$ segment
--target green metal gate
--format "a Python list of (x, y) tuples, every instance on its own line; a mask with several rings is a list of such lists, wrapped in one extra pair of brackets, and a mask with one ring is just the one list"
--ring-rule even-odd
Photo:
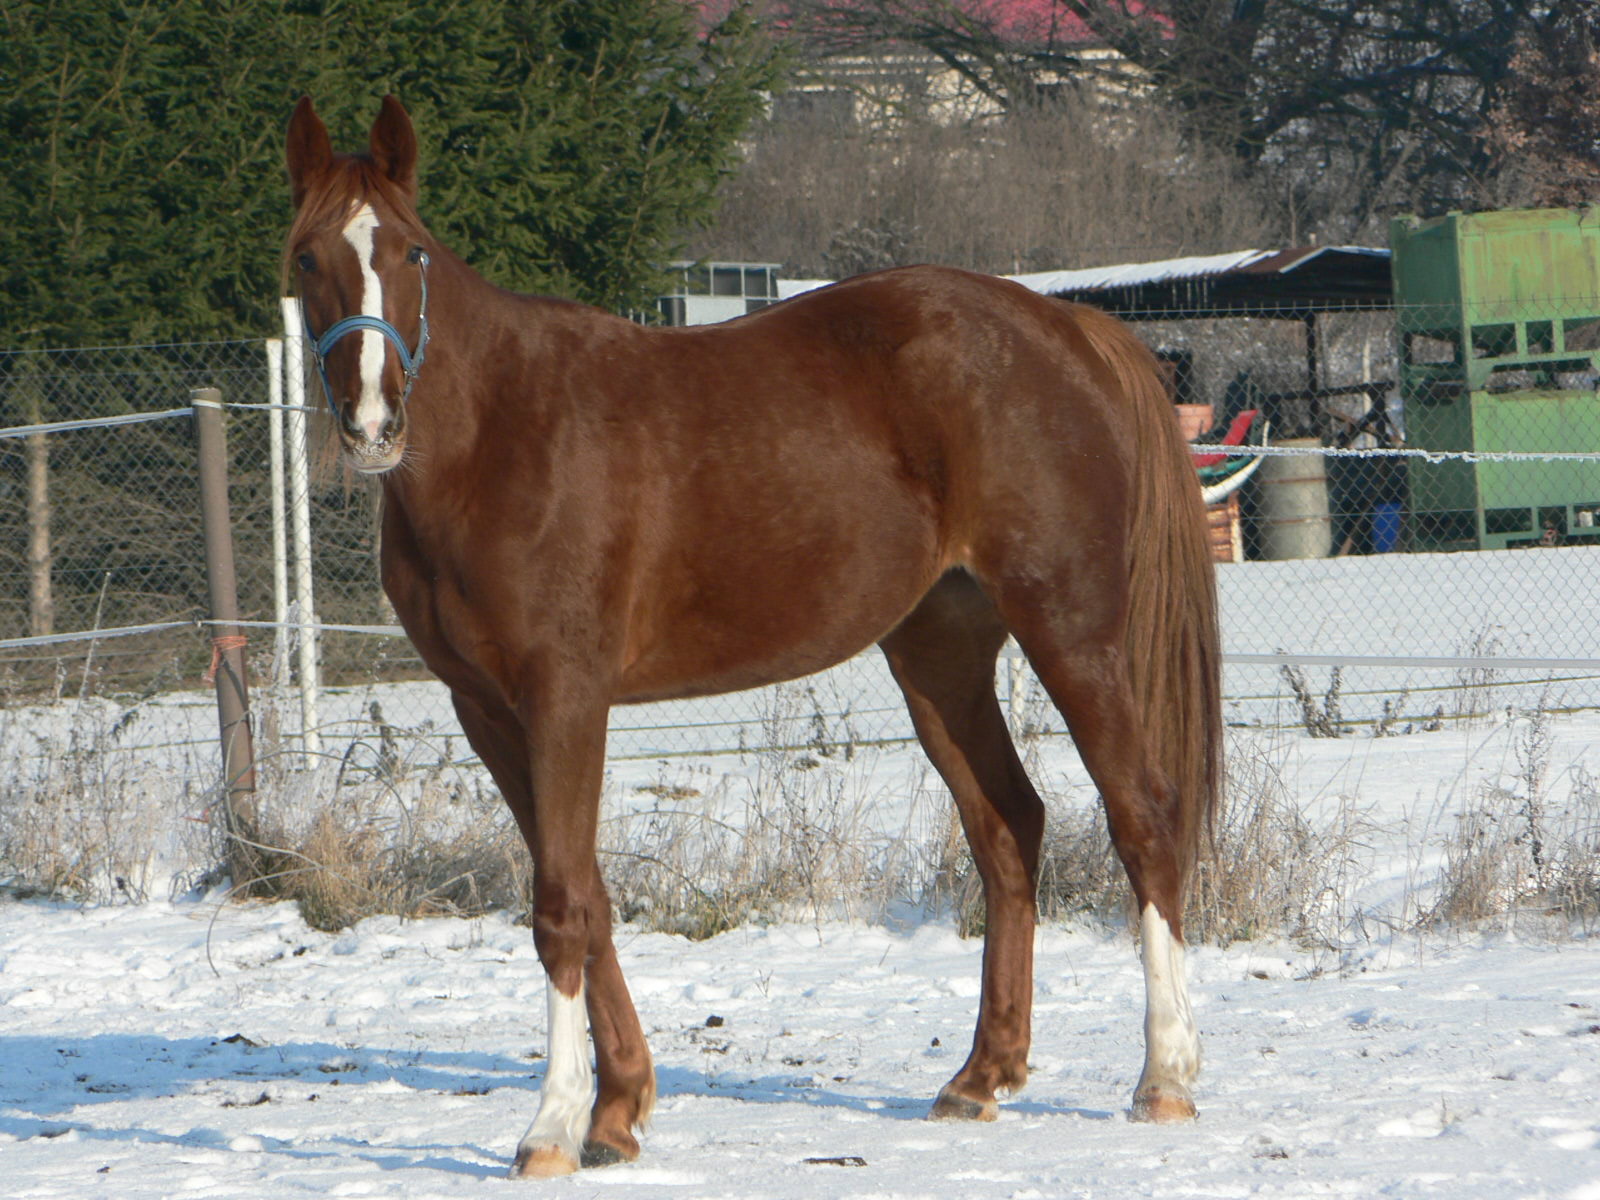
[[(1390, 227), (1407, 441), (1413, 447), (1443, 451), (1600, 451), (1600, 400), (1595, 389), (1600, 373), (1600, 210), (1553, 209), (1450, 215), (1427, 220), (1400, 218)], [(1600, 538), (1600, 469), (1585, 462), (1456, 462), (1412, 464), (1413, 541), (1431, 549), (1496, 548)]]

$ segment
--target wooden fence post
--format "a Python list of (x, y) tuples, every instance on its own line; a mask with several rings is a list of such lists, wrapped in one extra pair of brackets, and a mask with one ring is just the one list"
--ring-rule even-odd
[[(39, 432), (27, 437), (25, 452), (27, 481), (26, 492), (27, 540), (26, 564), (29, 582), (29, 633), (34, 636), (45, 636), (55, 632), (52, 585), (51, 520), (49, 475), (49, 446), (46, 433)], [(43, 387), (35, 356), (23, 355), (11, 386), (21, 394), (19, 408), (28, 424), (44, 424)]]
[(216, 691), (223, 766), (221, 793), (228, 844), (227, 859), (236, 887), (251, 881), (259, 872), (255, 799), (255, 775), (245, 655), (246, 640), (240, 631), (236, 579), (229, 510), (226, 448), (221, 395), (217, 388), (199, 388), (191, 393), (199, 451), (200, 491), (212, 629), (213, 658), (210, 675)]

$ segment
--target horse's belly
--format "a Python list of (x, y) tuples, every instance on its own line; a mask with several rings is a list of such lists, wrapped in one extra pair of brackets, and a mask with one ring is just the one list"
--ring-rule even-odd
[(615, 703), (629, 704), (728, 693), (800, 678), (839, 664), (872, 644), (877, 639), (869, 637), (848, 644), (840, 643), (820, 650), (816, 647), (794, 648), (783, 654), (707, 654), (681, 649), (671, 654), (656, 655), (625, 673)]
[(628, 703), (730, 692), (803, 677), (840, 663), (875, 644), (900, 622), (937, 578), (938, 571), (930, 567), (901, 573), (897, 578), (862, 580), (821, 588), (770, 589), (753, 583), (743, 602), (687, 606), (651, 624), (652, 636), (634, 649), (622, 672), (617, 702)]
[(881, 639), (909, 613), (949, 564), (938, 502), (896, 469), (897, 457), (876, 444), (850, 446), (835, 438), (829, 453), (768, 457), (760, 472), (730, 480), (719, 477), (679, 497), (668, 520), (640, 532), (644, 566), (633, 582), (621, 663), (622, 698), (629, 701), (726, 692), (802, 677), (847, 659)]

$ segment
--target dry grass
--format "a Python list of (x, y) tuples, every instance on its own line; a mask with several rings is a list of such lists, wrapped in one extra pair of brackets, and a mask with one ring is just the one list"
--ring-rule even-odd
[(1190, 938), (1224, 945), (1265, 936), (1286, 936), (1304, 945), (1329, 946), (1337, 944), (1354, 918), (1351, 896), (1369, 826), (1364, 815), (1351, 804), (1342, 804), (1326, 826), (1314, 826), (1302, 815), (1282, 776), (1281, 766), (1257, 743), (1231, 737), (1226, 758), (1225, 790), (1211, 852), (1198, 863), (1186, 921)]
[[(929, 866), (911, 829), (884, 831), (879, 825), (873, 776), (882, 754), (833, 741), (836, 730), (822, 730), (819, 699), (806, 684), (773, 688), (763, 720), (763, 745), (743, 755), (743, 773), (713, 776), (709, 768), (667, 770), (639, 793), (654, 796), (651, 803), (613, 793), (605, 804), (612, 814), (601, 825), (599, 850), (603, 869), (618, 915), (645, 928), (702, 938), (750, 921), (847, 917), (874, 919), (921, 890)], [(795, 749), (794, 728), (816, 728), (809, 746)], [(910, 809), (914, 823), (930, 798), (920, 790)]]
[[(643, 928), (703, 937), (749, 922), (802, 919), (878, 919), (904, 912), (951, 914), (966, 935), (984, 929), (982, 889), (948, 797), (926, 768), (905, 797), (901, 762), (891, 772), (894, 794), (873, 781), (887, 753), (818, 735), (809, 746), (795, 735), (822, 707), (802, 684), (773, 694), (762, 745), (723, 768), (663, 765), (654, 783), (625, 794), (609, 781), (598, 849), (619, 917)], [(423, 730), (394, 729), (375, 708), (366, 734), (312, 770), (262, 738), (253, 877), (234, 880), (236, 894), (296, 901), (312, 926), (335, 930), (374, 914), (473, 915), (492, 909), (526, 912), (532, 871), (516, 825), (479, 767), (443, 761)], [(0, 779), (0, 889), (97, 903), (144, 900), (171, 877), (173, 863), (229, 860), (227, 836), (210, 797), (184, 792), (174, 815), (147, 801), (152, 781), (119, 740), (134, 710), (89, 701), (45, 739), (0, 711), (0, 751), (13, 766)], [(1428, 929), (1538, 918), (1592, 925), (1600, 920), (1600, 784), (1580, 768), (1552, 770), (1550, 716), (1519, 717), (1508, 776), (1478, 790), (1445, 839), (1442, 870), (1409, 880), (1402, 911), (1388, 926)], [(1372, 855), (1368, 823), (1353, 800), (1316, 823), (1301, 814), (1276, 761), (1258, 738), (1234, 737), (1228, 746), (1225, 794), (1212, 852), (1198, 868), (1187, 921), (1191, 939), (1221, 943), (1282, 936), (1319, 948), (1348, 943), (1376, 915), (1357, 911), (1357, 890)], [(1117, 924), (1126, 917), (1126, 883), (1090, 788), (1049, 794), (1037, 900), (1042, 920)], [(1049, 738), (1033, 731), (1020, 740), (1035, 779), (1047, 779)]]
[(374, 703), (369, 710), (370, 729), (348, 743), (342, 755), (326, 757), (310, 770), (300, 769), (301, 756), (264, 740), (259, 743), (254, 829), (245, 831), (248, 854), (234, 853), (220, 811), (214, 820), (218, 857), (233, 863), (254, 861), (254, 876), (232, 881), (238, 895), (295, 901), (312, 927), (334, 931), (381, 912), (408, 916), (475, 916), (494, 909), (524, 910), (531, 892), (531, 863), (508, 810), (477, 770), (442, 758), (423, 730), (396, 730)]
[(296, 902), (312, 927), (336, 931), (374, 914), (475, 916), (496, 908), (522, 909), (529, 891), (531, 865), (510, 815), (476, 767), (451, 761), (448, 742), (441, 745), (426, 726), (404, 730), (389, 723), (376, 701), (370, 704), (361, 729), (325, 739), (344, 748), (308, 763), (301, 749), (280, 739), (282, 694), (268, 685), (254, 691), (256, 788), (247, 811), (230, 816), (214, 792), (206, 809), (214, 868), (202, 882), (211, 886), (227, 881), (233, 896)]
[[(1354, 807), (1342, 806), (1329, 828), (1316, 829), (1297, 811), (1277, 764), (1252, 741), (1230, 739), (1223, 799), (1212, 844), (1198, 863), (1185, 921), (1189, 939), (1225, 945), (1236, 941), (1281, 936), (1317, 946), (1334, 945), (1354, 917), (1349, 899), (1367, 824)], [(1124, 871), (1112, 849), (1103, 809), (1093, 797), (1056, 794), (1046, 797), (1047, 818), (1039, 871), (1038, 909), (1041, 920), (1087, 920), (1096, 924), (1129, 924), (1131, 901)], [(937, 907), (948, 907), (964, 936), (980, 934), (984, 925), (982, 888), (957, 824), (952, 824), (939, 856), (944, 865), (934, 878), (944, 880)]]
[(1513, 744), (1517, 770), (1507, 782), (1482, 785), (1445, 840), (1445, 858), (1436, 901), (1421, 918), (1425, 927), (1493, 924), (1511, 928), (1526, 919), (1566, 928), (1575, 923), (1587, 928), (1600, 919), (1600, 783), (1579, 765), (1568, 772), (1570, 785), (1563, 799), (1552, 795), (1550, 750), (1552, 742), (1549, 714), (1537, 711), (1522, 720)]
[(49, 730), (24, 727), (11, 710), (0, 712), (0, 758), (7, 766), (0, 774), (0, 889), (15, 896), (42, 896), (88, 903), (141, 902), (151, 897), (152, 889), (164, 883), (160, 862), (183, 854), (183, 842), (203, 840), (179, 825), (175, 816), (147, 803), (151, 773), (118, 740), (131, 712), (115, 705), (81, 701), (72, 707), (70, 719)]
[[(1125, 873), (1111, 847), (1103, 811), (1098, 802), (1074, 803), (1069, 797), (1052, 796), (1047, 799), (1046, 824), (1041, 846), (1037, 898), (1037, 914), (1042, 921), (1086, 920), (1097, 924), (1119, 921), (1129, 896)], [(986, 928), (986, 913), (981, 881), (958, 821), (952, 813), (946, 834), (933, 857), (937, 866), (921, 899), (928, 911), (951, 913), (962, 937), (980, 936)]]
[[(1335, 666), (1330, 671), (1328, 688), (1319, 700), (1313, 693), (1302, 667), (1285, 664), (1279, 667), (1280, 674), (1293, 694), (1300, 712), (1302, 725), (1310, 736), (1320, 738), (1338, 738), (1346, 733), (1340, 706), (1341, 670)], [(1284, 653), (1281, 646), (1277, 652)]]
[[(702, 938), (753, 920), (881, 916), (887, 906), (915, 888), (922, 862), (906, 852), (907, 838), (876, 833), (869, 820), (875, 755), (833, 743), (836, 730), (816, 731), (811, 744), (795, 748), (794, 729), (815, 726), (822, 702), (803, 684), (773, 690), (762, 745), (743, 756), (744, 772), (713, 777), (708, 768), (663, 769), (655, 783), (628, 796), (608, 782), (597, 846), (603, 872), (618, 916), (643, 928)], [(260, 872), (239, 889), (248, 895), (297, 901), (310, 925), (337, 929), (375, 913), (472, 915), (493, 907), (525, 912), (531, 892), (531, 867), (515, 823), (480, 771), (411, 764), (399, 748), (414, 745), (413, 731), (395, 730), (374, 711), (371, 734), (338, 760), (309, 773), (275, 766), (296, 761), (290, 755), (268, 760), (259, 780), (258, 811), (265, 815), (252, 841)]]
[[(794, 747), (790, 731), (814, 698), (798, 688), (775, 699), (768, 744), (745, 755), (743, 773), (664, 764), (655, 782), (628, 796), (609, 785), (598, 851), (619, 918), (646, 929), (703, 938), (746, 923), (789, 919), (880, 918), (901, 907), (952, 915), (965, 936), (984, 929), (982, 886), (947, 795), (925, 772), (901, 829), (884, 829), (874, 806), (878, 751)], [(282, 793), (263, 810), (309, 814), (260, 838), (264, 867), (249, 893), (297, 900), (314, 926), (333, 929), (379, 912), (468, 915), (492, 908), (525, 909), (531, 883), (527, 857), (514, 824), (482, 778), (435, 767), (411, 772), (391, 754), (377, 756), (388, 768), (353, 771), (348, 756), (331, 786), (323, 776), (288, 775), (303, 794)], [(1236, 736), (1228, 747), (1224, 797), (1211, 848), (1197, 868), (1186, 921), (1190, 939), (1220, 944), (1273, 936), (1324, 949), (1346, 942), (1371, 914), (1357, 912), (1355, 894), (1370, 851), (1371, 823), (1353, 800), (1316, 825), (1300, 812), (1275, 759), (1255, 740)], [(1558, 813), (1548, 798), (1549, 717), (1536, 714), (1518, 736), (1516, 787), (1484, 790), (1449, 837), (1435, 901), (1420, 919), (1424, 927), (1475, 922), (1535, 910), (1590, 922), (1600, 917), (1600, 786), (1580, 772)], [(1038, 895), (1040, 918), (1115, 924), (1125, 916), (1128, 890), (1098, 803), (1081, 791), (1048, 796)], [(1041, 737), (1028, 737), (1023, 747), (1036, 778), (1041, 777)]]
[(407, 916), (475, 916), (494, 909), (522, 910), (526, 905), (532, 871), (518, 832), (498, 799), (477, 798), (456, 788), (429, 784), (407, 789), (408, 799), (403, 807), (395, 790), (357, 783), (338, 795), (301, 825), (276, 821), (261, 830), (254, 841), (261, 874), (235, 886), (245, 896), (296, 901), (309, 925), (331, 931), (384, 912)]
[[(1493, 703), (1494, 687), (1502, 672), (1487, 666), (1459, 667), (1454, 674), (1454, 685), (1450, 693), (1451, 715), (1471, 726), (1481, 721)], [(1494, 628), (1479, 628), (1468, 642), (1458, 644), (1456, 651), (1459, 656), (1482, 659), (1509, 653), (1511, 648), (1504, 644), (1502, 632)]]

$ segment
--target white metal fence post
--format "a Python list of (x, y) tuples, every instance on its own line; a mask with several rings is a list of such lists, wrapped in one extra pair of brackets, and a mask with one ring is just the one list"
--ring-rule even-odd
[(269, 369), (269, 409), (268, 413), (270, 497), (272, 538), (273, 617), (276, 627), (274, 631), (274, 663), (279, 681), (290, 672), (289, 652), (287, 554), (287, 528), (284, 461), (284, 388), (283, 384), (284, 350), (282, 339), (266, 339), (266, 347)]
[(1007, 665), (1007, 699), (1008, 721), (1013, 738), (1020, 737), (1024, 732), (1026, 713), (1026, 661), (1019, 647), (1014, 642), (1008, 647), (1004, 661)]
[(308, 423), (306, 410), (304, 328), (298, 299), (287, 297), (281, 301), (285, 338), (285, 383), (289, 407), (287, 428), (288, 490), (294, 558), (294, 585), (297, 652), (303, 747), (308, 768), (321, 749), (317, 703), (320, 686), (319, 646), (316, 630), (311, 549)]

